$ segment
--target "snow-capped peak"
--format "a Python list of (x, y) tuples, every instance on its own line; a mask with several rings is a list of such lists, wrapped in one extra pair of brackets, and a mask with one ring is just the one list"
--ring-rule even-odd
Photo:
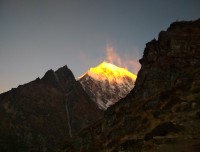
[(118, 67), (110, 63), (108, 63), (104, 61), (104, 62), (93, 68), (91, 68), (83, 75), (78, 79), (79, 81), (82, 85), (84, 89), (88, 94), (91, 98), (91, 99), (97, 103), (100, 109), (106, 109), (111, 105), (115, 103), (128, 94), (134, 86), (135, 80), (138, 77), (127, 70), (123, 68)]
[[(79, 79), (85, 75), (87, 74), (88, 75), (96, 80), (100, 80), (99, 81), (107, 79), (111, 84), (113, 81), (120, 80), (124, 77), (129, 77), (135, 81), (137, 77), (137, 76), (133, 74), (127, 70), (123, 68), (118, 67), (110, 63), (108, 63), (104, 61), (105, 62), (103, 62), (97, 66), (93, 68), (89, 68), (91, 69), (85, 74), (79, 78)], [(119, 83), (123, 83), (123, 81), (119, 81)]]

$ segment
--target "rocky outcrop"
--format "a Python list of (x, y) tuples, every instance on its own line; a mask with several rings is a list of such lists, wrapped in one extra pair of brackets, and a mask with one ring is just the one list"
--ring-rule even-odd
[(89, 151), (98, 151), (115, 152), (119, 151), (128, 152), (140, 151), (145, 152), (150, 151), (154, 152), (171, 151), (189, 151), (198, 152), (200, 149), (200, 133), (199, 128), (200, 124), (199, 120), (200, 102), (200, 20), (195, 21), (183, 22), (176, 22), (171, 24), (167, 31), (160, 32), (157, 40), (153, 40), (146, 44), (143, 57), (140, 61), (141, 65), (142, 65), (138, 75), (134, 89), (123, 99), (107, 109), (105, 113), (104, 120), (83, 130), (79, 135), (65, 147), (63, 151), (71, 152), (80, 151), (84, 152)]
[(82, 129), (89, 126), (102, 117), (103, 113), (88, 96), (81, 87), (80, 83), (76, 81), (71, 71), (65, 66), (55, 71), (49, 70), (42, 79), (38, 78), (31, 82), (9, 91), (0, 95), (0, 151), (3, 152), (11, 152), (9, 151), (22, 152), (34, 151), (41, 152), (51, 152), (58, 151), (70, 138), (74, 136)]

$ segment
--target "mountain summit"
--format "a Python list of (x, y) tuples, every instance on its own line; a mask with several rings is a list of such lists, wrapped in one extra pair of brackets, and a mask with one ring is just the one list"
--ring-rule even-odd
[(79, 81), (82, 85), (84, 89), (94, 102), (96, 102), (100, 109), (106, 110), (110, 105), (112, 105), (124, 97), (133, 89), (136, 78), (138, 77), (127, 70), (123, 68), (118, 67), (110, 63), (108, 63), (104, 61), (104, 62), (93, 68), (91, 68), (84, 74), (80, 77), (79, 76)]
[(54, 152), (59, 150), (67, 140), (73, 137), (82, 129), (87, 127), (103, 117), (103, 113), (84, 91), (80, 83), (76, 81), (72, 72), (67, 66), (65, 66), (55, 71), (51, 70), (47, 71), (43, 78), (38, 78), (33, 81), (18, 87), (0, 95), (0, 151), (3, 152), (13, 151), (18, 152), (28, 152), (32, 151), (43, 152)]

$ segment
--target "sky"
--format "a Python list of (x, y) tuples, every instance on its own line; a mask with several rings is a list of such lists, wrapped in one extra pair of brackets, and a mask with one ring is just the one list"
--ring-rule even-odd
[(146, 43), (157, 37), (161, 30), (166, 30), (172, 22), (186, 20), (197, 20), (200, 16), (200, 0), (0, 0), (0, 93), (4, 92), (16, 87), (21, 84), (27, 83), (39, 77), (42, 78), (46, 71), (50, 69), (56, 70), (60, 67), (67, 65), (72, 71), (76, 78), (80, 76), (90, 68), (96, 66), (103, 61), (111, 62), (119, 66), (124, 67), (136, 74), (140, 68), (138, 61), (142, 56)]

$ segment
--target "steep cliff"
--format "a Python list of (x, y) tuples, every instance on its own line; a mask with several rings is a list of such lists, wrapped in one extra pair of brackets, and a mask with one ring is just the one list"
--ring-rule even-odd
[(9, 152), (13, 151), (18, 152), (28, 151), (47, 152), (56, 151), (82, 129), (90, 125), (102, 117), (103, 113), (88, 96), (81, 87), (80, 83), (76, 81), (71, 71), (65, 66), (55, 71), (49, 70), (42, 79), (38, 79), (7, 92), (0, 95), (0, 152)]
[(123, 99), (107, 109), (103, 120), (85, 129), (65, 147), (62, 151), (72, 152), (77, 151), (85, 152), (90, 151), (98, 151), (115, 152), (120, 151), (127, 152), (150, 151), (154, 152), (173, 151), (191, 151), (196, 152), (200, 151), (200, 132), (199, 128), (200, 124), (200, 44), (200, 20), (192, 21), (175, 22), (165, 31), (160, 32), (157, 40), (153, 40), (146, 44), (143, 57), (140, 61), (141, 65), (142, 65), (138, 75), (134, 89)]

